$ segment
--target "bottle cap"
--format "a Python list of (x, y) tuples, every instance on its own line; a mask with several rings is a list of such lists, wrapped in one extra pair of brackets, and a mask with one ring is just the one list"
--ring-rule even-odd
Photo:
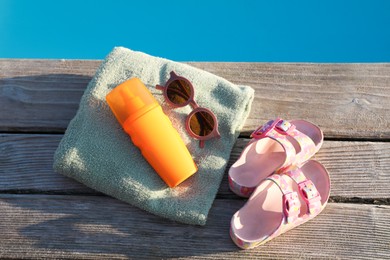
[(114, 88), (111, 92), (107, 94), (106, 99), (111, 109), (122, 126), (123, 126), (126, 121), (129, 120), (133, 121), (143, 114), (148, 111), (154, 107), (159, 105), (151, 93), (141, 81), (141, 80), (137, 78), (133, 78), (126, 81)]

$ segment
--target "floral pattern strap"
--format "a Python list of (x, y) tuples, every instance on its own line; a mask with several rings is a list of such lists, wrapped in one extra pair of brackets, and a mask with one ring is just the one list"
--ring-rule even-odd
[(298, 193), (293, 191), (289, 184), (286, 181), (284, 175), (275, 174), (266, 179), (272, 181), (280, 188), (280, 189), (283, 194), (282, 200), (283, 204), (283, 213), (285, 217), (285, 219), (287, 223), (291, 223), (295, 221), (298, 217), (300, 213), (301, 204), (298, 195)]
[(320, 211), (322, 206), (321, 200), (321, 196), (317, 189), (312, 181), (306, 178), (306, 177), (300, 169), (300, 168), (296, 167), (292, 169), (282, 174), (284, 174), (290, 177), (297, 183), (299, 190), (299, 192), (301, 196), (307, 205), (309, 214), (314, 214)]
[(301, 149), (301, 150), (296, 156), (296, 160), (300, 162), (304, 162), (310, 159), (310, 158), (316, 151), (316, 146), (312, 139), (308, 136), (297, 129), (293, 129), (289, 135), (295, 139), (298, 143)]
[[(303, 162), (307, 161), (316, 151), (317, 147), (313, 140), (308, 136), (297, 129), (295, 125), (286, 120), (278, 118), (269, 122), (255, 130), (250, 137), (257, 139), (262, 138), (267, 136), (279, 142), (283, 146), (286, 151), (287, 157), (285, 163), (282, 167), (285, 171), (293, 161)], [(297, 154), (295, 148), (287, 138), (287, 136), (294, 138), (300, 147), (300, 152)]]
[(291, 143), (287, 138), (288, 135), (291, 135), (295, 128), (296, 127), (288, 122), (288, 121), (277, 118), (276, 120), (272, 120), (268, 122), (254, 131), (251, 135), (251, 138), (258, 139), (262, 138), (267, 137), (271, 138), (280, 143), (284, 149), (286, 154), (286, 158), (284, 164), (280, 167), (284, 169), (288, 167), (295, 161), (296, 151), (294, 147)]

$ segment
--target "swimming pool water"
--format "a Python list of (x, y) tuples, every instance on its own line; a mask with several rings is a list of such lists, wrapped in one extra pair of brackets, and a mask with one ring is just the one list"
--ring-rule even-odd
[(297, 61), (320, 62), (390, 62), (390, 1), (308, 1), (259, 1), (251, 0), (231, 1), (213, 1), (209, 0), (185, 1), (172, 0), (164, 1), (115, 1), (69, 0), (65, 1), (29, 0), (0, 0), (0, 58), (57, 58), (80, 59), (102, 59), (115, 46), (123, 46), (158, 56), (180, 61), (279, 61), (293, 62)]

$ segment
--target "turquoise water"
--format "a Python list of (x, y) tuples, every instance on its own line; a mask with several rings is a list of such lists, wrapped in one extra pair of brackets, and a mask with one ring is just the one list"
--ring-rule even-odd
[(390, 62), (390, 1), (333, 1), (249, 1), (207, 1), (203, 0), (195, 1), (92, 1), (70, 0), (64, 1), (24, 0), (0, 0), (0, 58), (58, 58), (81, 59), (102, 59), (115, 46), (123, 46), (158, 56), (180, 61), (269, 61), (348, 62)]

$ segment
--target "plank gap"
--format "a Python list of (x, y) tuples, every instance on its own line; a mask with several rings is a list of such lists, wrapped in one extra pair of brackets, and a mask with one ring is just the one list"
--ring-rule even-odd
[[(51, 129), (45, 128), (45, 130), (41, 129), (37, 129), (37, 130), (32, 129), (20, 128), (21, 129), (9, 130), (4, 130), (0, 131), (0, 134), (5, 134), (16, 135), (21, 134), (44, 135), (56, 135), (56, 136), (64, 134), (66, 129)], [(382, 137), (375, 138), (371, 138), (347, 137), (328, 137), (324, 136), (324, 141), (330, 141), (353, 142), (378, 142), (383, 143), (390, 142), (390, 138), (379, 139)], [(241, 134), (237, 137), (240, 139), (249, 139), (252, 132), (249, 132), (245, 131), (240, 133)]]
[(390, 198), (373, 198), (375, 199), (370, 198), (352, 197), (351, 198), (338, 196), (330, 196), (329, 201), (330, 202), (335, 203), (339, 203), (358, 204), (362, 204), (381, 205), (390, 205)]
[[(42, 195), (65, 196), (94, 196), (111, 197), (109, 196), (97, 191), (87, 192), (74, 191), (68, 190), (64, 191), (54, 190), (47, 190), (25, 189), (21, 190), (15, 189), (10, 190), (1, 190), (0, 194), (19, 195)], [(334, 196), (330, 196), (329, 202), (336, 203), (360, 204), (375, 205), (390, 205), (390, 198), (372, 198), (350, 197)], [(221, 200), (227, 200), (225, 199), (234, 200), (246, 200), (246, 199), (239, 197), (234, 194), (222, 194), (218, 193), (216, 196), (216, 199)]]
[[(343, 136), (337, 137), (338, 136), (327, 137), (325, 134), (324, 139), (324, 141), (336, 141), (355, 142), (390, 142), (390, 138), (385, 138), (381, 139), (381, 137), (352, 137), (354, 136), (348, 137)], [(246, 139), (250, 138), (250, 136), (252, 132), (244, 131), (242, 132), (241, 132), (238, 138)]]

